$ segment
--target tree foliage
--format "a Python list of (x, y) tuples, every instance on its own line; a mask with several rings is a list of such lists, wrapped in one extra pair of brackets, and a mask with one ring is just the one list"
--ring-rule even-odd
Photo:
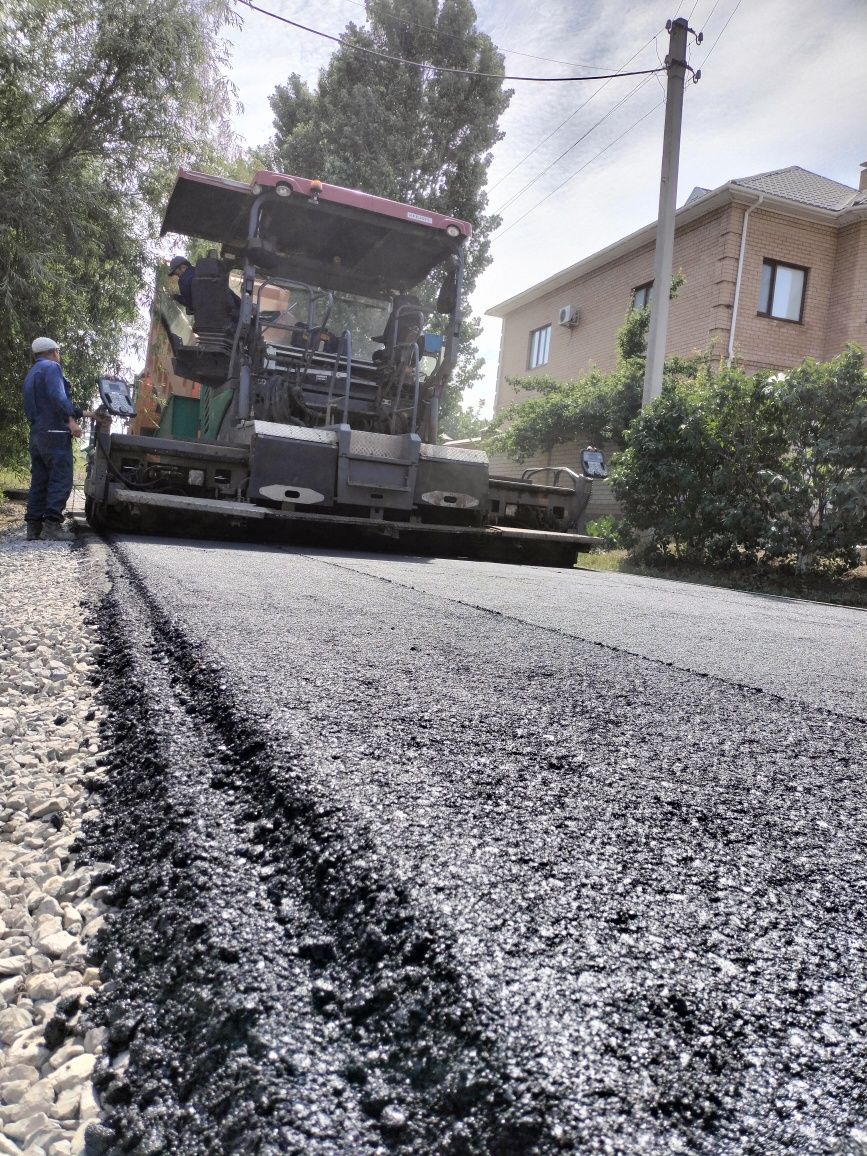
[(758, 559), (781, 559), (805, 570), (816, 564), (847, 565), (856, 545), (867, 540), (867, 382), (862, 351), (853, 348), (825, 365), (810, 361), (785, 374), (759, 373), (749, 377), (737, 369), (723, 369), (718, 375), (704, 374), (692, 382), (667, 380), (661, 397), (641, 413), (629, 430), (627, 447), (612, 466), (612, 485), (632, 527), (649, 532), (651, 546), (705, 564), (754, 562)]
[[(500, 219), (489, 213), (485, 184), (492, 147), (502, 137), (497, 124), (512, 95), (502, 85), (503, 59), (488, 36), (476, 28), (476, 12), (469, 0), (366, 0), (367, 26), (349, 23), (343, 37), (349, 44), (428, 64), (493, 74), (489, 77), (456, 75), (394, 63), (342, 46), (333, 55), (313, 90), (295, 73), (272, 94), (271, 102), (275, 117), (274, 161), (283, 171), (322, 179), (469, 220), (475, 230), (466, 255), (464, 307), (480, 273), (490, 264), (490, 235)], [(476, 378), (481, 366), (474, 343), (480, 329), (477, 319), (465, 322), (461, 360), (454, 384), (445, 397), (441, 417), (443, 429), (449, 430), (452, 409), (457, 417), (461, 390)]]
[(0, 0), (0, 71), (4, 76), (0, 92), (0, 459), (17, 463), (27, 451), (19, 388), (30, 360), (29, 344), (37, 334), (49, 334), (61, 343), (64, 368), (81, 400), (92, 394), (95, 379), (118, 361), (124, 324), (134, 320), (137, 300), (149, 281), (158, 216), (177, 165), (205, 160), (219, 151), (217, 135), (225, 130), (229, 93), (224, 78), (220, 28), (231, 16), (223, 0), (15, 0)]
[(455, 407), (450, 417), (449, 426), (446, 437), (450, 439), (462, 439), (477, 438), (483, 436), (490, 424), (490, 419), (482, 415), (482, 404), (480, 401), (476, 407), (461, 404)]
[(542, 450), (551, 450), (559, 443), (583, 439), (596, 443), (621, 443), (624, 429), (640, 407), (644, 364), (639, 365), (634, 362), (620, 363), (613, 373), (604, 374), (594, 367), (581, 378), (564, 382), (545, 376), (511, 382), (522, 390), (531, 390), (535, 395), (500, 412), (492, 425), (492, 445), (519, 462)]

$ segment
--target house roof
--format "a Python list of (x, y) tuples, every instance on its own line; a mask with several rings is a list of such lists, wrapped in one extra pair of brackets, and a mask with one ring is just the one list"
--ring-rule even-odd
[(799, 203), (839, 211), (860, 200), (857, 189), (796, 166), (792, 166), (743, 178), (735, 179), (730, 183)]
[(695, 186), (687, 199), (681, 207), (684, 208), (693, 204), (710, 194), (712, 190), (703, 187)]
[[(713, 191), (696, 186), (676, 214), (677, 226), (688, 224), (736, 199), (746, 204), (757, 201), (756, 193), (778, 212), (791, 212), (834, 224), (845, 210), (867, 207), (867, 193), (796, 166), (731, 180)], [(545, 294), (565, 287), (584, 275), (646, 244), (652, 244), (656, 234), (656, 221), (640, 229), (487, 310), (486, 316), (502, 317)]]

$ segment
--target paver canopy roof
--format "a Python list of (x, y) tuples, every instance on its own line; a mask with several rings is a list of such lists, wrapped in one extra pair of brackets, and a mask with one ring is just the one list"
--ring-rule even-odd
[(252, 184), (182, 170), (178, 176), (163, 219), (162, 234), (172, 232), (213, 242), (232, 252), (240, 263), (246, 247), (251, 206), (259, 192), (271, 192), (263, 204), (260, 234), (273, 248), (270, 272), (330, 289), (380, 296), (386, 290), (406, 290), (418, 284), (449, 255), (456, 253), (471, 235), (470, 224), (441, 214), (342, 187), (264, 171), (257, 173)]

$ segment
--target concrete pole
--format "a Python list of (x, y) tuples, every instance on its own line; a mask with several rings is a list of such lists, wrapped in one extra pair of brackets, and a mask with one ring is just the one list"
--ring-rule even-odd
[(644, 406), (661, 394), (666, 343), (673, 250), (686, 58), (688, 22), (682, 17), (668, 23), (670, 42), (666, 62), (668, 73), (654, 275), (643, 396)]

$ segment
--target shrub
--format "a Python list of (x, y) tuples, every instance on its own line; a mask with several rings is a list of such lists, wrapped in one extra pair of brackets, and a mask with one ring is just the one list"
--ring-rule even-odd
[(867, 540), (867, 382), (862, 351), (853, 347), (826, 365), (809, 361), (783, 376), (764, 373), (748, 376), (736, 369), (666, 381), (661, 397), (639, 415), (628, 430), (626, 450), (612, 463), (612, 486), (632, 527), (648, 533), (651, 548), (703, 564), (730, 565), (772, 558), (801, 570), (845, 566), (854, 559), (855, 546)]
[(587, 523), (585, 529), (586, 534), (602, 539), (601, 548), (605, 550), (618, 549), (628, 549), (635, 543), (635, 537), (625, 519), (615, 517), (611, 515), (604, 515)]
[(784, 439), (774, 470), (764, 479), (772, 507), (763, 547), (770, 556), (793, 559), (802, 571), (823, 560), (841, 566), (855, 562), (855, 547), (867, 541), (867, 382), (862, 351), (851, 345), (845, 353), (826, 364), (809, 360), (768, 386)]

